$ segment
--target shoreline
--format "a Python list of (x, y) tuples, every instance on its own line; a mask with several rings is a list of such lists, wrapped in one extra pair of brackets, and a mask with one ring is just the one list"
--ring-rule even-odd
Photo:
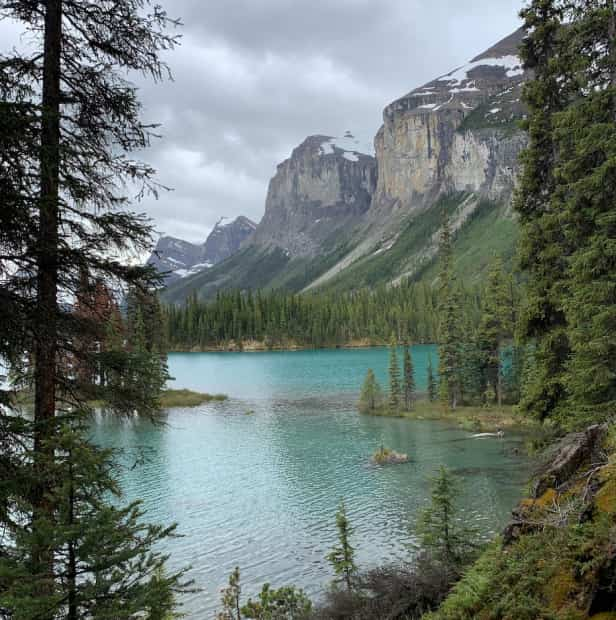
[[(274, 345), (267, 345), (263, 342), (259, 341), (250, 341), (245, 343), (241, 346), (234, 342), (224, 345), (201, 347), (174, 347), (167, 350), (167, 354), (184, 353), (247, 353), (280, 352), (315, 351), (338, 350), (350, 350), (380, 348), (386, 348), (390, 347), (390, 343), (384, 341), (380, 342), (358, 340), (338, 345), (331, 344), (322, 346), (304, 345), (300, 345), (296, 343), (290, 342)], [(426, 342), (416, 342), (410, 346), (436, 346), (436, 343)]]

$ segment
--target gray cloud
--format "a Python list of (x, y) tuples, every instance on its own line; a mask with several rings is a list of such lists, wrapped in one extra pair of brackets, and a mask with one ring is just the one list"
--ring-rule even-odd
[[(317, 133), (339, 135), (348, 129), (371, 139), (380, 125), (382, 110), (388, 103), (417, 86), (465, 62), (517, 28), (522, 0), (207, 0), (161, 0), (171, 15), (184, 21), (182, 46), (167, 56), (175, 81), (156, 85), (140, 84), (147, 119), (163, 123), (162, 136), (145, 157), (159, 169), (159, 181), (175, 190), (144, 202), (139, 207), (151, 215), (160, 231), (195, 241), (201, 241), (221, 216), (246, 215), (258, 221), (262, 215), (268, 182), (277, 166), (306, 136)], [(0, 23), (0, 40), (7, 41), (7, 32)]]

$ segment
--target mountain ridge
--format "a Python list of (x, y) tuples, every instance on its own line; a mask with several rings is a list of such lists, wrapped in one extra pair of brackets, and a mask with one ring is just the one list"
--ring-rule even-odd
[[(340, 147), (330, 136), (310, 136), (292, 152), (290, 157), (279, 165), (269, 187), (265, 213), (254, 236), (235, 257), (169, 288), (164, 294), (167, 301), (180, 302), (193, 292), (205, 299), (226, 288), (282, 288), (298, 291), (331, 288), (346, 290), (385, 281), (394, 284), (402, 278), (418, 278), (427, 273), (435, 255), (443, 208), (448, 212), (454, 232), (466, 228), (465, 237), (480, 239), (489, 252), (510, 256), (517, 231), (510, 204), (519, 168), (518, 157), (527, 140), (516, 124), (526, 115), (521, 99), (521, 88), (529, 76), (517, 54), (525, 32), (521, 28), (454, 70), (408, 92), (384, 108), (383, 123), (374, 140), (374, 156)], [(495, 247), (477, 226), (488, 221), (508, 235), (496, 235), (502, 245)], [(465, 277), (477, 277), (490, 258), (485, 247)], [(259, 273), (253, 285), (247, 275)]]
[(254, 232), (257, 225), (245, 216), (240, 216), (228, 222), (229, 218), (221, 217), (203, 244), (196, 244), (171, 236), (162, 236), (158, 241), (154, 250), (148, 259), (147, 264), (154, 267), (163, 275), (166, 285), (195, 274), (205, 269), (209, 269), (233, 255)]

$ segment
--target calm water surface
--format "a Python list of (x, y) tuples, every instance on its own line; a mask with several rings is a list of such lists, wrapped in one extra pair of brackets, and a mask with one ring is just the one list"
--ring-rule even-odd
[[(212, 618), (220, 592), (234, 566), (240, 565), (244, 595), (254, 594), (266, 580), (277, 587), (294, 583), (316, 597), (332, 576), (325, 558), (336, 537), (334, 515), (340, 499), (344, 497), (354, 531), (353, 541), (361, 567), (408, 558), (415, 552), (414, 524), (419, 510), (426, 504), (429, 491), (427, 478), (443, 463), (460, 476), (465, 499), (465, 517), (474, 520), (487, 534), (498, 530), (518, 498), (529, 472), (517, 452), (521, 438), (477, 440), (468, 433), (437, 422), (364, 417), (356, 413), (355, 402), (366, 370), (372, 367), (384, 384), (386, 380), (388, 351), (384, 349), (303, 352), (174, 354), (168, 359), (175, 386), (229, 394), (230, 400), (193, 409), (170, 409), (165, 427), (101, 420), (95, 427), (96, 438), (102, 444), (123, 449), (127, 465), (122, 480), (127, 499), (142, 498), (150, 521), (177, 524), (182, 537), (165, 543), (174, 567), (193, 566), (190, 575), (203, 592), (186, 596), (183, 602), (190, 618)], [(410, 464), (380, 469), (369, 464), (369, 457), (381, 443), (412, 456)], [(419, 390), (425, 389), (428, 355), (437, 356), (431, 346), (413, 347)]]

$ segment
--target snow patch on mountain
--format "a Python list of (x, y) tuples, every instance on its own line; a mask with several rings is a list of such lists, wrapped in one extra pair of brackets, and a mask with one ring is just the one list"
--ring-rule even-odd
[(359, 162), (358, 155), (367, 155), (374, 156), (374, 147), (372, 141), (356, 137), (356, 135), (348, 131), (341, 137), (330, 137), (321, 144), (320, 150), (322, 155), (335, 155), (336, 149), (343, 151), (343, 157), (348, 160), (354, 162)]

